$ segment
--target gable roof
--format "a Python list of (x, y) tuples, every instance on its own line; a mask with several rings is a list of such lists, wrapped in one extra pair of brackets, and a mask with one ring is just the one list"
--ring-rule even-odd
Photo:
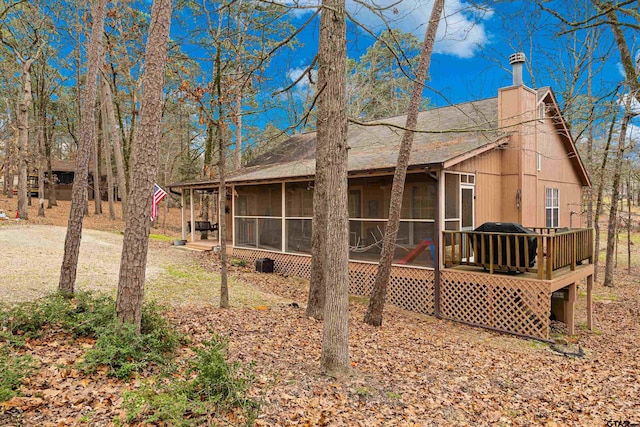
[[(507, 134), (497, 129), (498, 105), (496, 97), (483, 100), (427, 110), (419, 113), (417, 127), (419, 131), (415, 133), (410, 157), (409, 168), (414, 169), (436, 164), (442, 165), (446, 162), (474, 151), (480, 152), (496, 147)], [(350, 124), (347, 133), (347, 140), (349, 147), (348, 170), (351, 175), (364, 172), (385, 171), (395, 168), (406, 115), (371, 122)], [(273, 149), (250, 162), (247, 166), (230, 174), (226, 181), (230, 183), (312, 177), (315, 173), (316, 131), (292, 136)], [(215, 183), (217, 179), (203, 180), (172, 184), (174, 188), (203, 185)]]
[(537, 89), (538, 104), (543, 102), (552, 106), (556, 113), (551, 116), (555, 127), (560, 138), (563, 143), (569, 159), (577, 170), (579, 176), (583, 186), (591, 186), (591, 182), (585, 167), (582, 161), (579, 153), (576, 147), (568, 126), (562, 115), (554, 93), (551, 87), (546, 86)]

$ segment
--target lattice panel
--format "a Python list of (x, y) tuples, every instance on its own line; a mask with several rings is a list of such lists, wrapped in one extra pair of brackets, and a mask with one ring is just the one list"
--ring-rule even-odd
[(509, 332), (540, 338), (548, 338), (549, 330), (550, 293), (543, 282), (520, 280), (504, 275), (493, 275), (446, 271), (441, 271), (441, 316), (451, 319), (490, 327)]
[(387, 294), (387, 302), (408, 310), (425, 314), (434, 315), (434, 272), (430, 270), (401, 267), (392, 267), (390, 281)]
[[(401, 308), (430, 315), (434, 314), (434, 271), (407, 267), (392, 267), (390, 281), (387, 292), (387, 302)], [(246, 249), (234, 248), (233, 257), (245, 260), (248, 265), (254, 265), (256, 259), (267, 257), (274, 260), (274, 271), (305, 278), (310, 278), (310, 271), (311, 257)], [(355, 295), (369, 297), (371, 292), (377, 269), (377, 264), (349, 262), (350, 294)]]
[(261, 258), (269, 258), (274, 260), (274, 271), (277, 272), (305, 278), (310, 278), (311, 257), (272, 252), (268, 252), (249, 249), (245, 249), (233, 248), (233, 258), (243, 259), (249, 265), (255, 265), (255, 260)]

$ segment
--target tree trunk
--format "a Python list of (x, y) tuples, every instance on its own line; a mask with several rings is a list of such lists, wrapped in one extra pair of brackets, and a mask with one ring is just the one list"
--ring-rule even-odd
[(32, 58), (22, 63), (22, 73), (23, 83), (22, 98), (19, 100), (17, 114), (18, 138), (18, 186), (17, 190), (18, 200), (18, 217), (24, 220), (28, 220), (28, 201), (27, 186), (28, 172), (29, 132), (29, 109), (32, 99), (31, 67), (36, 58)]
[(44, 127), (45, 125), (43, 116), (40, 113), (39, 117), (40, 121), (38, 130), (37, 147), (37, 159), (38, 181), (38, 217), (45, 217), (44, 197), (45, 187), (45, 176), (44, 172), (46, 167), (46, 157), (44, 151)]
[(108, 124), (108, 133), (113, 149), (115, 160), (118, 189), (118, 193), (121, 199), (122, 218), (124, 219), (127, 211), (128, 191), (128, 187), (127, 183), (123, 152), (119, 135), (117, 129), (118, 129), (113, 104), (113, 100), (111, 88), (104, 74), (101, 80), (101, 91), (104, 102), (106, 119)]
[(216, 131), (218, 154), (218, 170), (220, 187), (219, 194), (219, 230), (221, 249), (220, 253), (221, 267), (220, 308), (229, 308), (229, 304), (228, 276), (227, 267), (226, 226), (226, 147), (223, 129), (224, 124), (222, 121), (223, 114), (221, 84), (222, 74), (220, 51), (219, 48), (216, 52), (215, 66), (216, 68), (215, 79), (216, 99), (218, 110), (218, 123)]
[(614, 112), (611, 119), (604, 151), (600, 168), (600, 177), (597, 190), (597, 198), (594, 216), (594, 233), (595, 237), (594, 262), (594, 281), (597, 282), (599, 271), (599, 266), (600, 238), (601, 234), (599, 221), (600, 217), (603, 213), (604, 187), (605, 181), (605, 172), (614, 130), (617, 119), (617, 114)]
[(236, 124), (235, 133), (236, 138), (235, 145), (235, 169), (240, 169), (242, 166), (242, 95), (241, 88), (239, 88), (235, 98), (235, 126)]
[[(114, 195), (114, 180), (111, 154), (112, 150), (110, 139), (109, 122), (107, 118), (107, 112), (106, 103), (110, 101), (105, 97), (104, 90), (104, 84), (101, 84), (100, 103), (101, 132), (101, 136), (105, 163), (105, 167), (107, 179), (107, 195), (109, 210), (109, 217), (112, 221), (116, 219)], [(101, 76), (100, 81), (104, 82), (104, 76)]]
[(609, 215), (607, 242), (607, 249), (605, 267), (605, 275), (603, 285), (609, 287), (614, 287), (614, 277), (613, 273), (614, 267), (614, 258), (615, 250), (617, 217), (618, 199), (620, 192), (621, 167), (623, 162), (627, 135), (627, 128), (632, 116), (630, 109), (631, 96), (628, 96), (625, 108), (625, 112), (619, 132), (619, 136), (618, 147), (613, 167), (614, 174), (612, 181), (611, 199)]
[(140, 119), (134, 140), (131, 189), (127, 213), (116, 303), (116, 310), (119, 321), (134, 324), (139, 332), (141, 323), (150, 222), (151, 207), (158, 160), (157, 150), (161, 136), (162, 100), (165, 70), (168, 52), (168, 38), (171, 22), (172, 0), (155, 0), (153, 3), (145, 55), (143, 82), (144, 93), (141, 100)]
[(632, 218), (631, 205), (632, 201), (631, 182), (631, 162), (629, 162), (629, 167), (627, 179), (627, 231), (627, 271), (630, 275), (631, 271), (631, 247), (632, 243), (631, 238)]
[(94, 206), (94, 214), (98, 215), (102, 215), (102, 205), (100, 183), (101, 179), (100, 166), (100, 149), (98, 129), (94, 133), (94, 142), (92, 148), (93, 161), (94, 165), (93, 170), (93, 184)]
[(94, 4), (91, 34), (87, 55), (87, 70), (85, 87), (82, 93), (82, 108), (80, 135), (80, 142), (76, 162), (76, 169), (72, 191), (72, 198), (65, 242), (64, 253), (59, 284), (59, 290), (66, 293), (73, 293), (75, 284), (79, 251), (82, 232), (82, 224), (83, 216), (87, 203), (87, 197), (89, 158), (94, 141), (95, 125), (95, 112), (94, 108), (96, 99), (97, 85), (96, 81), (103, 48), (102, 42), (105, 16), (105, 8), (106, 0), (97, 0)]
[(52, 147), (51, 143), (52, 139), (52, 135), (45, 130), (44, 137), (45, 135), (45, 152), (47, 168), (48, 180), (49, 193), (48, 198), (48, 204), (47, 208), (52, 208), (53, 206), (57, 206), (56, 186), (56, 177), (54, 177), (52, 167)]
[[(375, 326), (382, 326), (382, 317), (395, 247), (395, 243), (400, 222), (401, 210), (405, 180), (414, 137), (414, 132), (405, 129), (402, 139), (393, 180), (388, 221), (386, 226), (382, 252), (375, 279), (368, 308), (364, 318), (365, 323)], [(440, 19), (444, 5), (444, 0), (435, 0), (423, 43), (415, 82), (410, 100), (406, 122), (406, 129), (416, 129), (417, 121), (424, 85), (430, 65), (430, 60)]]
[(345, 0), (323, 0), (321, 17), (318, 56), (318, 99), (317, 132), (318, 145), (327, 148), (316, 154), (316, 167), (326, 179), (326, 229), (321, 231), (326, 233), (325, 246), (319, 255), (325, 257), (325, 265), (330, 266), (325, 273), (326, 285), (326, 294), (321, 361), (321, 367), (328, 375), (341, 376), (349, 371), (349, 324), (348, 301), (349, 283), (348, 260), (348, 235), (349, 226), (347, 197), (348, 192), (346, 127), (347, 129), (345, 98), (346, 74), (346, 35)]

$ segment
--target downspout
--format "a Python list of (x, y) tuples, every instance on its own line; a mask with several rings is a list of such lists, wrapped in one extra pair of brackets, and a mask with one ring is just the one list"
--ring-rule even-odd
[(435, 204), (435, 216), (434, 221), (435, 225), (434, 242), (435, 247), (434, 272), (434, 316), (437, 318), (441, 318), (440, 309), (440, 283), (441, 251), (440, 243), (442, 230), (441, 231), (440, 210), (440, 178), (442, 171), (441, 167), (437, 169), (433, 167), (426, 167), (425, 171), (428, 176), (436, 181), (436, 188), (437, 188)]

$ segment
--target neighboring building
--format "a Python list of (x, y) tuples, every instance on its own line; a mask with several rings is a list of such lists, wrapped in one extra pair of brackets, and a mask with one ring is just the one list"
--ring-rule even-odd
[[(76, 164), (75, 160), (52, 160), (52, 174), (54, 182), (57, 200), (71, 200), (73, 183), (75, 178)], [(38, 197), (38, 180), (37, 169), (29, 176), (29, 189), (34, 197)], [(93, 181), (94, 183), (92, 166), (88, 176), (88, 196), (89, 200), (94, 200)], [(106, 200), (106, 176), (101, 176), (102, 199)], [(45, 171), (45, 198), (48, 198), (49, 190), (47, 171)]]
[[(575, 229), (583, 225), (581, 213), (582, 189), (591, 185), (551, 88), (531, 89), (522, 84), (523, 54), (512, 55), (514, 85), (499, 89), (497, 97), (420, 112), (409, 165), (388, 301), (408, 309), (506, 331), (544, 338), (548, 336), (552, 291), (566, 302), (555, 304), (554, 313), (572, 325), (576, 283), (593, 275), (593, 266), (579, 264), (592, 258), (592, 231)], [(231, 198), (226, 239), (232, 242), (233, 256), (254, 260), (262, 256), (276, 259), (276, 271), (309, 276), (316, 133), (296, 135), (227, 178)], [(380, 126), (350, 125), (347, 138), (349, 146), (349, 179), (350, 253), (353, 293), (368, 296), (379, 256), (388, 211), (392, 180), (406, 117), (402, 116), (380, 121)], [(472, 230), (486, 222), (514, 222), (533, 228), (537, 233), (530, 238), (531, 250), (523, 238), (507, 238), (495, 233), (490, 240)], [(172, 189), (216, 191), (216, 179), (171, 184)], [(501, 269), (523, 272), (518, 275), (485, 274), (478, 266), (493, 273)], [(521, 257), (537, 261), (522, 262)]]

